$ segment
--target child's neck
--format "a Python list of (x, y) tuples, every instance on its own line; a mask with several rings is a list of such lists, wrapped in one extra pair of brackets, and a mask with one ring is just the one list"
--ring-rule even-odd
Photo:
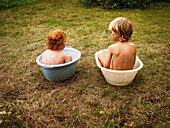
[(116, 43), (126, 44), (130, 42), (127, 41), (125, 42), (119, 41)]
[(56, 50), (47, 49), (50, 51), (55, 52), (61, 52), (61, 50), (60, 49)]

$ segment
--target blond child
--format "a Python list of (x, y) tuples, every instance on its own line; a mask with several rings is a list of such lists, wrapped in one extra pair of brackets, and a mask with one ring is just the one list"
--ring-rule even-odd
[(62, 31), (60, 30), (55, 30), (50, 32), (46, 41), (46, 48), (47, 46), (48, 50), (46, 50), (43, 54), (41, 63), (43, 64), (50, 65), (56, 65), (66, 63), (71, 61), (72, 60), (72, 56), (66, 54), (61, 51), (62, 50), (65, 48), (65, 44), (67, 35)]
[(114, 19), (109, 25), (109, 29), (111, 32), (111, 36), (114, 42), (115, 41), (118, 43), (112, 44), (112, 45), (108, 47), (108, 52), (107, 57), (103, 52), (99, 53), (98, 58), (101, 63), (102, 66), (109, 69), (116, 70), (131, 70), (133, 67), (135, 63), (136, 55), (136, 47), (134, 43), (129, 42), (129, 38), (130, 39), (133, 32), (133, 28), (131, 23), (128, 19), (121, 17)]

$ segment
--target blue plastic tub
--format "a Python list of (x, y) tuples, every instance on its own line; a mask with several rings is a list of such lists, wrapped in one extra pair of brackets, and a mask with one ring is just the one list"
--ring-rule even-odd
[(64, 50), (61, 51), (72, 56), (72, 61), (67, 63), (56, 65), (46, 65), (41, 63), (41, 61), (43, 53), (37, 57), (36, 61), (38, 65), (40, 65), (44, 75), (46, 79), (47, 79), (54, 82), (59, 81), (63, 81), (68, 79), (72, 76), (73, 76), (76, 70), (78, 61), (79, 60), (81, 56), (81, 52), (76, 49), (72, 48), (67, 46)]

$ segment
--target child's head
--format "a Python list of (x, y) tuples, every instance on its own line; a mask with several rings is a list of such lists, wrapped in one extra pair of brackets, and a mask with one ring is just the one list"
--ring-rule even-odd
[(130, 39), (133, 32), (133, 28), (131, 22), (126, 18), (120, 17), (115, 19), (111, 22), (110, 22), (109, 26), (109, 30), (118, 37), (118, 41), (125, 42), (126, 42)]
[(46, 45), (48, 49), (53, 50), (60, 50), (64, 49), (65, 45), (66, 38), (67, 36), (63, 31), (59, 30), (55, 30), (50, 32), (46, 41)]

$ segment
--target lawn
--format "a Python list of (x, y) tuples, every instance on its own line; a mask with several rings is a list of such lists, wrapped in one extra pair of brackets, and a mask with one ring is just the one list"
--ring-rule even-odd
[[(150, 9), (142, 10), (137, 9), (107, 10), (99, 8), (85, 8), (82, 4), (80, 0), (38, 0), (38, 1), (3, 10), (0, 11), (0, 127), (35, 127), (39, 128), (48, 127), (50, 128), (55, 127), (72, 127), (91, 128), (95, 127), (100, 128), (125, 127), (135, 126), (136, 127), (161, 127), (165, 128), (170, 125), (169, 112), (170, 105), (169, 98), (169, 82), (170, 56), (169, 52), (170, 42), (170, 4), (167, 2), (155, 3)], [(105, 80), (100, 70), (96, 65), (94, 55), (98, 50), (105, 49), (110, 45), (114, 43), (111, 38), (108, 29), (109, 22), (118, 17), (126, 17), (133, 23), (134, 31), (131, 41), (137, 45), (137, 54), (144, 64), (143, 69), (139, 71), (133, 82), (129, 85), (124, 87), (119, 87), (108, 84)], [(49, 32), (56, 29), (62, 29), (67, 35), (66, 45), (71, 46), (81, 51), (82, 56), (78, 63), (75, 75), (68, 80), (63, 82), (51, 82), (45, 79), (40, 68), (36, 63), (36, 59), (46, 48), (45, 41)]]

